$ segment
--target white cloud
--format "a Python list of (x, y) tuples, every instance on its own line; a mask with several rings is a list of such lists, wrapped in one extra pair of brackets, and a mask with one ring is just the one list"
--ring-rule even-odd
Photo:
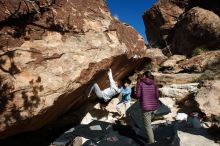
[(112, 16), (117, 20), (119, 20), (119, 16), (120, 15), (116, 14)]

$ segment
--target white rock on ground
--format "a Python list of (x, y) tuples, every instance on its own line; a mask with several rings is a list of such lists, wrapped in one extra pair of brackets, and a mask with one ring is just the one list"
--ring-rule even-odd
[(159, 89), (161, 92), (161, 96), (164, 97), (168, 97), (173, 98), (177, 100), (181, 100), (185, 98), (189, 95), (189, 91), (185, 89), (181, 89), (173, 88), (169, 86), (165, 86), (165, 87)]
[(188, 95), (192, 93), (196, 93), (198, 90), (197, 85), (198, 87), (198, 83), (193, 83), (189, 84), (174, 84), (166, 86), (163, 87), (159, 89), (161, 92), (161, 96), (164, 97), (170, 97), (176, 99), (178, 101), (180, 101), (188, 97)]
[[(81, 124), (87, 124), (93, 121), (94, 120), (98, 120), (112, 123), (116, 123), (114, 122), (118, 119), (113, 115), (116, 114), (117, 114), (116, 107), (116, 106), (120, 99), (118, 98), (113, 98), (105, 108), (102, 108), (100, 103), (94, 104), (96, 105), (91, 105), (86, 111), (86, 115), (84, 117), (81, 122)], [(121, 110), (123, 114), (124, 112), (125, 114), (125, 109), (123, 106)]]
[(175, 103), (175, 100), (173, 98), (165, 97), (164, 98), (160, 98), (160, 101), (164, 104), (170, 108), (171, 112), (169, 114), (162, 116), (164, 117), (166, 121), (174, 121), (175, 118), (179, 109), (179, 107), (178, 109)]
[(197, 92), (198, 91), (198, 87), (199, 83), (191, 83), (187, 84), (173, 84), (169, 87), (180, 89), (185, 89), (191, 92)]
[(207, 138), (201, 135), (196, 135), (186, 132), (178, 131), (178, 135), (180, 139), (180, 146), (218, 146), (220, 145), (214, 142), (214, 141)]
[(155, 80), (158, 81), (156, 82), (164, 85), (179, 84), (185, 84), (192, 83), (196, 81), (198, 81), (202, 74), (200, 73), (186, 73), (170, 74), (166, 74), (155, 72), (152, 74), (155, 76)]
[(212, 81), (206, 81), (199, 90), (199, 91), (195, 98), (196, 102), (199, 104), (199, 108), (208, 116), (214, 115), (219, 116), (220, 116), (220, 84), (220, 80), (216, 80)]

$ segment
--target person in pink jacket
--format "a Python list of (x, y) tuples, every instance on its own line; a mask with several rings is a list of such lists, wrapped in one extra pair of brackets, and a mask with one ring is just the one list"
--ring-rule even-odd
[(148, 143), (154, 143), (154, 136), (153, 131), (151, 125), (151, 116), (152, 112), (156, 110), (158, 108), (159, 104), (158, 100), (159, 94), (159, 92), (156, 84), (154, 80), (153, 81), (153, 76), (150, 71), (146, 71), (144, 74), (143, 79), (142, 79), (137, 82), (136, 89), (136, 95), (140, 102), (143, 115), (144, 124), (146, 132), (147, 135), (149, 139)]

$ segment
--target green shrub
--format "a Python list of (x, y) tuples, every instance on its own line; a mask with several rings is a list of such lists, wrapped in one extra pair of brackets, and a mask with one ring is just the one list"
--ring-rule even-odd
[(205, 48), (195, 48), (197, 49), (193, 50), (192, 56), (196, 56), (201, 54), (209, 50)]
[(220, 116), (215, 116), (215, 120), (219, 123), (220, 123)]

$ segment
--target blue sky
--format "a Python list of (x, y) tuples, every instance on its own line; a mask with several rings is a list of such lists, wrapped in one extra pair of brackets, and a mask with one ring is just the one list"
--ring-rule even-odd
[(134, 27), (144, 38), (146, 43), (147, 43), (145, 32), (145, 28), (142, 16), (146, 10), (152, 7), (152, 5), (158, 0), (107, 0), (107, 3), (110, 10), (112, 16), (116, 17), (122, 22), (124, 22)]

